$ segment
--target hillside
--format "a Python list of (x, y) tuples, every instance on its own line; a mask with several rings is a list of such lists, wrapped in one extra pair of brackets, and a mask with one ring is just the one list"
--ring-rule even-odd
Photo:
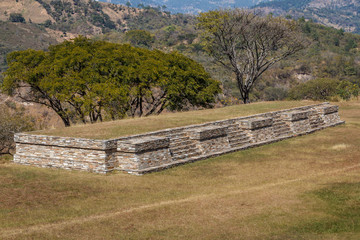
[(36, 24), (29, 24), (6, 22), (0, 21), (0, 73), (5, 70), (6, 66), (6, 55), (11, 52), (17, 50), (24, 50), (29, 48), (38, 49), (46, 49), (51, 44), (57, 43), (55, 36), (49, 31), (47, 31), (42, 27)]
[(126, 29), (126, 20), (131, 15), (135, 15), (141, 10), (124, 6), (112, 4), (108, 4), (94, 1), (82, 0), (25, 0), (13, 1), (5, 0), (0, 3), (0, 20), (5, 21), (10, 19), (11, 13), (20, 13), (24, 18), (25, 22), (30, 22), (43, 25), (47, 28), (61, 32), (63, 36), (69, 32), (89, 36), (96, 34), (100, 34), (112, 30), (121, 30)]
[[(211, 58), (206, 54), (197, 29), (195, 16), (184, 14), (172, 14), (157, 7), (143, 6), (141, 9), (108, 3), (103, 3), (84, 0), (65, 0), (61, 1), (39, 0), (23, 0), (15, 1), (5, 0), (0, 3), (1, 26), (4, 30), (0, 40), (1, 47), (0, 58), (0, 66), (3, 70), (6, 66), (5, 55), (11, 51), (29, 48), (40, 49), (45, 49), (48, 45), (72, 38), (80, 34), (97, 39), (120, 43), (128, 42), (136, 46), (144, 47), (144, 45), (137, 45), (136, 41), (129, 40), (127, 31), (141, 29), (148, 32), (151, 38), (145, 47), (159, 49), (167, 52), (176, 50), (201, 63), (212, 76), (223, 83), (224, 95), (219, 99), (225, 104), (235, 103), (239, 94), (231, 73), (213, 62)], [(304, 35), (312, 41), (311, 46), (299, 54), (281, 62), (265, 73), (261, 80), (256, 86), (252, 96), (252, 101), (265, 100), (279, 100), (288, 97), (289, 90), (301, 83), (318, 78), (330, 78), (340, 80), (348, 80), (354, 83), (358, 83), (360, 72), (359, 64), (360, 60), (359, 48), (360, 44), (360, 36), (348, 33), (299, 18), (298, 22)], [(295, 7), (304, 8), (309, 5), (310, 1), (297, 2), (286, 0), (290, 5), (289, 9)], [(11, 22), (9, 18), (11, 14), (22, 12), (25, 22)], [(315, 1), (311, 1), (312, 6), (320, 7), (329, 5), (321, 5), (322, 1), (318, 0), (315, 6)], [(275, 0), (272, 4), (280, 4)]]
[(343, 29), (349, 32), (360, 33), (360, 2), (356, 0), (306, 0), (302, 1), (294, 0), (275, 0), (277, 1), (266, 2), (258, 4), (254, 8), (262, 11), (266, 13), (272, 13), (283, 16), (290, 16), (296, 18), (304, 17), (307, 19), (312, 19), (316, 22), (339, 29)]
[(220, 8), (225, 8), (238, 7), (242, 8), (246, 7), (250, 7), (261, 2), (266, 2), (272, 0), (225, 0), (219, 1), (199, 0), (195, 1), (189, 0), (177, 1), (179, 0), (129, 0), (131, 1), (125, 0), (99, 0), (103, 2), (113, 3), (131, 6), (136, 7), (142, 7), (146, 6), (159, 7), (164, 10), (169, 11), (173, 13), (183, 13), (196, 14), (200, 12), (204, 12)]

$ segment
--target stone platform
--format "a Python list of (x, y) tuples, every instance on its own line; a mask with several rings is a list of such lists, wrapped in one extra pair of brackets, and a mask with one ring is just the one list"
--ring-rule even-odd
[(282, 140), (293, 137), (306, 134), (329, 127), (344, 123), (338, 115), (338, 106), (327, 103), (313, 105), (237, 118), (157, 131), (148, 133), (108, 140), (97, 140), (28, 134), (22, 133), (15, 134), (16, 152), (13, 162), (21, 164), (36, 166), (89, 171), (99, 173), (106, 173), (116, 170), (125, 171), (132, 174), (141, 174), (162, 169), (219, 155)]

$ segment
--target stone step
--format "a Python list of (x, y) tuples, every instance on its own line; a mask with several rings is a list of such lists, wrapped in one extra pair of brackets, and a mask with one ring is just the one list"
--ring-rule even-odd
[(244, 146), (245, 146), (249, 144), (250, 144), (250, 140), (246, 141), (240, 142), (235, 143), (231, 143), (230, 146), (233, 148)]
[(274, 133), (275, 137), (284, 136), (289, 136), (293, 134), (291, 131), (285, 131), (283, 132), (275, 133), (275, 135)]
[(188, 139), (186, 140), (175, 142), (170, 142), (170, 145), (169, 143), (170, 148), (175, 148), (188, 145), (193, 143), (193, 140)]
[(280, 131), (282, 131), (284, 129), (290, 129), (290, 127), (288, 126), (283, 126), (281, 127), (273, 128), (273, 132)]
[(195, 147), (187, 149), (180, 150), (175, 152), (173, 151), (171, 151), (173, 156), (177, 156), (186, 155), (190, 153), (196, 152), (200, 152), (200, 151), (195, 145)]
[(291, 132), (291, 129), (289, 128), (285, 128), (287, 129), (283, 129), (276, 131), (274, 131), (274, 134), (278, 134), (289, 133)]
[(234, 132), (228, 133), (228, 137), (230, 138), (239, 136), (244, 135), (245, 135), (247, 134), (243, 131), (237, 131), (239, 132)]
[(229, 142), (239, 141), (240, 139), (240, 141), (244, 140), (249, 139), (249, 136), (248, 136), (244, 134), (245, 135), (236, 136), (238, 137), (229, 138)]
[(290, 127), (288, 126), (282, 126), (284, 127), (273, 129), (274, 133), (275, 132), (287, 130), (290, 130)]
[(171, 138), (170, 143), (171, 144), (175, 144), (190, 140), (190, 137), (188, 136), (183, 136), (185, 137)]

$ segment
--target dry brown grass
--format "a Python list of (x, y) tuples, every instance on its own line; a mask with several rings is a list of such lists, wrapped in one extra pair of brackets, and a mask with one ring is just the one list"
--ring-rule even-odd
[(358, 184), (360, 180), (360, 145), (359, 102), (340, 103), (341, 118), (347, 121), (346, 125), (331, 128), (309, 135), (201, 161), (160, 172), (141, 176), (133, 176), (121, 173), (104, 176), (81, 172), (45, 169), (7, 164), (0, 165), (0, 231), (0, 239), (359, 239), (360, 231), (322, 232), (304, 226), (326, 219), (345, 220), (346, 216), (336, 216), (327, 211), (324, 201), (315, 197), (309, 193), (337, 183)]
[(308, 101), (280, 101), (278, 102), (269, 102), (255, 103), (248, 105), (237, 105), (228, 107), (195, 111), (172, 113), (167, 113), (157, 116), (144, 117), (142, 118), (126, 119), (115, 121), (84, 125), (79, 125), (68, 128), (58, 128), (49, 130), (33, 132), (35, 134), (54, 135), (58, 136), (87, 138), (98, 139), (105, 139), (114, 138), (127, 135), (137, 134), (169, 128), (184, 126), (194, 124), (199, 124), (211, 121), (221, 120), (271, 111), (296, 107), (313, 104), (316, 102)]

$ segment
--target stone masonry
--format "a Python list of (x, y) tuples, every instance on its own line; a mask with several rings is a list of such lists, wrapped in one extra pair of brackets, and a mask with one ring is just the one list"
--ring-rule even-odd
[(98, 140), (64, 137), (37, 135), (19, 133), (15, 135), (16, 151), (14, 158), (15, 163), (34, 166), (81, 170), (99, 173), (106, 173), (116, 170), (125, 171), (132, 174), (141, 174), (162, 169), (219, 155), (269, 143), (301, 135), (308, 134), (321, 129), (342, 124), (338, 112), (338, 106), (327, 103), (313, 105), (237, 118), (183, 127), (169, 129), (110, 140)]

